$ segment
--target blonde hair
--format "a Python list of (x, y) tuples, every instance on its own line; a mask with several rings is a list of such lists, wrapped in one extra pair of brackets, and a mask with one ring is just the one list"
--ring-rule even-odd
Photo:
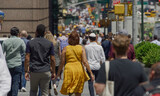
[(57, 43), (54, 37), (50, 31), (49, 31), (45, 34), (44, 38), (45, 38), (53, 43), (54, 46), (56, 46), (56, 42)]

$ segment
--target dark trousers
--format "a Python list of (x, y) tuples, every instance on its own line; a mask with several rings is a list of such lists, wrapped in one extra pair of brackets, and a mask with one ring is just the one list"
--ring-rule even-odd
[(18, 96), (18, 92), (20, 79), (20, 76), (22, 72), (22, 66), (16, 66), (18, 67), (10, 68), (9, 69), (12, 79), (11, 89), (9, 93), (8, 92), (8, 96)]
[(25, 88), (26, 87), (26, 83), (25, 74), (24, 62), (22, 62), (22, 76), (21, 74), (22, 78), (21, 77), (22, 83), (21, 82), (22, 86), (23, 87)]
[[(91, 81), (91, 79), (88, 81), (89, 93), (90, 91), (90, 96), (94, 96), (94, 92), (95, 94), (94, 90), (93, 81)], [(98, 70), (91, 70), (95, 77), (95, 81), (98, 75)], [(88, 74), (90, 78), (91, 78), (91, 76), (89, 72), (87, 71)]]

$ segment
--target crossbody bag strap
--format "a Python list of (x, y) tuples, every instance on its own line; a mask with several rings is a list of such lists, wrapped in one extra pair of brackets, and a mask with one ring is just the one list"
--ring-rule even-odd
[(74, 48), (70, 48), (74, 54), (77, 60), (81, 63), (81, 62), (78, 58), (78, 57), (73, 49)]

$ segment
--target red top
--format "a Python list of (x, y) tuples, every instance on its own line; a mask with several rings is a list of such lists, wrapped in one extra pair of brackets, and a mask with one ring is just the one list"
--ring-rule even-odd
[[(129, 50), (127, 54), (128, 59), (131, 60), (135, 59), (135, 56), (134, 47), (131, 43), (129, 46)], [(113, 51), (113, 46), (111, 46), (109, 54), (110, 59), (111, 58), (115, 58), (115, 53)]]

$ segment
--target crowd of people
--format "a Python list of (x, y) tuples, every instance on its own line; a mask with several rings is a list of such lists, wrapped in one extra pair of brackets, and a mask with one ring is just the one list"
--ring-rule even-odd
[[(10, 33), (10, 38), (2, 42), (2, 49), (0, 45), (0, 63), (1, 61), (0, 74), (1, 77), (0, 82), (0, 96), (18, 96), (18, 90), (26, 92), (26, 80), (30, 82), (30, 96), (46, 96), (51, 95), (51, 89), (52, 85), (54, 90), (55, 95), (58, 95), (58, 91), (62, 94), (72, 96), (74, 93), (76, 96), (80, 96), (83, 91), (84, 83), (88, 80), (88, 87), (90, 96), (96, 96), (96, 94), (102, 96), (102, 93), (106, 91), (105, 88), (108, 81), (114, 81), (114, 96), (143, 96), (146, 92), (150, 92), (150, 90), (145, 90), (149, 87), (143, 87), (149, 85), (152, 89), (156, 88), (159, 84), (160, 72), (160, 63), (154, 64), (152, 68), (149, 76), (151, 83), (147, 83), (147, 77), (142, 66), (136, 60), (134, 49), (131, 38), (127, 31), (122, 30), (113, 35), (110, 31), (106, 36), (102, 33), (98, 33), (91, 30), (86, 31), (84, 26), (80, 27), (74, 26), (73, 27), (72, 33), (70, 28), (66, 27), (67, 30), (60, 33), (61, 34), (53, 35), (50, 31), (46, 31), (45, 25), (40, 24), (37, 27), (35, 35), (35, 38), (26, 39), (28, 36), (27, 31), (23, 30), (20, 32), (18, 28), (16, 27), (11, 28)], [(158, 37), (155, 34), (153, 43), (159, 45)], [(63, 82), (62, 86), (59, 86), (58, 82), (63, 79)], [(61, 91), (56, 89), (57, 87), (61, 87)], [(109, 67), (107, 72), (106, 66), (110, 66)]]

